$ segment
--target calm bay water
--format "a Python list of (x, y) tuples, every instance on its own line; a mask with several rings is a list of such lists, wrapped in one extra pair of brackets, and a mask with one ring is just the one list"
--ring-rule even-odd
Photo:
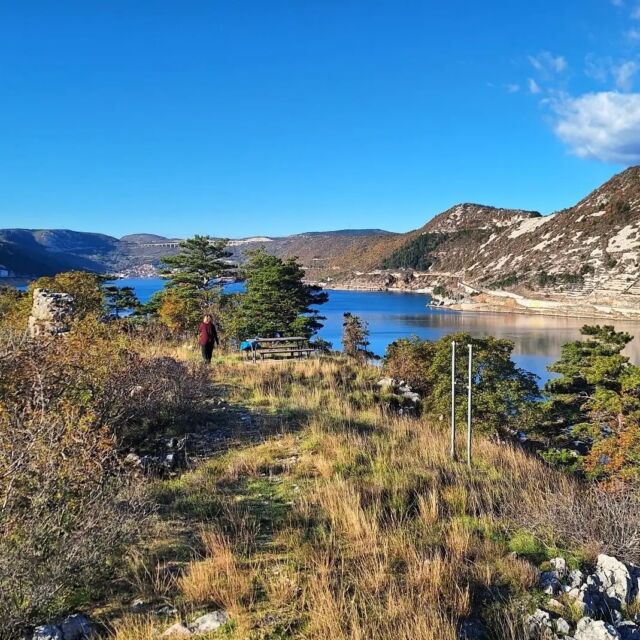
[[(399, 338), (416, 335), (421, 338), (433, 340), (450, 333), (464, 331), (476, 336), (491, 335), (512, 340), (515, 345), (513, 358), (518, 365), (536, 374), (544, 381), (550, 377), (545, 367), (558, 358), (562, 344), (579, 337), (579, 330), (585, 323), (596, 322), (581, 318), (569, 318), (500, 313), (463, 313), (427, 307), (429, 298), (426, 294), (408, 293), (340, 291), (330, 290), (329, 302), (321, 307), (321, 312), (326, 318), (320, 336), (333, 344), (334, 348), (341, 347), (342, 317), (344, 312), (351, 312), (369, 323), (371, 348), (377, 355), (383, 355), (388, 344)], [(119, 286), (132, 286), (141, 300), (145, 301), (164, 284), (161, 279), (124, 279), (118, 281)], [(617, 329), (640, 335), (640, 323), (622, 322), (607, 322), (614, 324)], [(640, 363), (640, 340), (636, 340), (626, 349), (633, 362)], [(229, 290), (240, 290), (242, 285), (230, 285)]]

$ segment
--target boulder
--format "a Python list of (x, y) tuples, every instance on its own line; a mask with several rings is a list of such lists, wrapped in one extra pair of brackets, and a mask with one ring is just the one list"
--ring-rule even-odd
[(48, 624), (36, 627), (32, 636), (32, 640), (64, 640), (64, 635), (63, 637), (62, 631), (59, 626), (55, 625)]
[(569, 636), (571, 629), (569, 624), (564, 618), (560, 617), (555, 622), (555, 628), (557, 633), (561, 636)]
[(73, 315), (73, 296), (63, 293), (51, 292), (45, 289), (35, 288), (33, 294), (32, 308), (28, 320), (28, 329), (30, 337), (34, 338), (42, 336), (48, 336), (57, 335), (69, 331)]
[(614, 627), (600, 620), (594, 620), (588, 617), (585, 617), (579, 620), (574, 636), (575, 640), (620, 640), (621, 636)]
[(624, 604), (630, 603), (634, 595), (634, 586), (629, 568), (623, 563), (611, 556), (601, 554), (598, 555), (595, 575), (599, 579), (603, 589), (607, 596), (613, 601), (613, 605), (619, 607)]
[(557, 612), (561, 611), (564, 609), (564, 605), (559, 601), (553, 598), (552, 598), (550, 599), (549, 599), (546, 605), (546, 610), (551, 610)]
[(561, 583), (555, 570), (551, 570), (549, 571), (545, 571), (540, 574), (539, 581), (539, 585), (543, 592), (549, 595), (557, 595), (561, 590)]
[(578, 569), (575, 569), (570, 572), (567, 579), (568, 585), (572, 588), (580, 587), (584, 582), (585, 578), (583, 572)]
[(620, 636), (622, 640), (640, 640), (640, 629), (637, 625), (630, 621), (624, 621), (617, 625), (616, 624), (616, 629)]
[(59, 624), (49, 624), (40, 626), (35, 629), (31, 640), (87, 640), (94, 636), (96, 630), (94, 625), (87, 616), (80, 614), (74, 614), (66, 618)]
[(420, 402), (420, 396), (418, 393), (410, 391), (405, 391), (401, 393), (404, 399), (416, 404)]
[(218, 610), (204, 615), (198, 618), (192, 623), (189, 626), (189, 630), (195, 634), (201, 634), (217, 630), (220, 627), (226, 623), (229, 619), (227, 614), (223, 611)]
[(183, 624), (178, 622), (174, 624), (163, 632), (160, 637), (169, 639), (172, 638), (179, 638), (192, 637), (193, 635), (191, 631)]
[(95, 630), (94, 626), (89, 618), (81, 614), (75, 614), (66, 618), (61, 625), (61, 629), (63, 634), (64, 640), (85, 640), (91, 637)]
[(566, 578), (568, 574), (568, 569), (567, 564), (565, 559), (561, 557), (557, 557), (550, 560), (549, 563), (560, 581)]
[(589, 576), (586, 581), (581, 587), (570, 589), (567, 595), (579, 609), (583, 615), (603, 614), (608, 612), (610, 608), (603, 594), (601, 584), (599, 580), (596, 576)]
[(549, 613), (540, 609), (536, 609), (536, 611), (526, 619), (530, 637), (537, 637), (546, 629), (551, 629), (552, 625), (551, 622), (551, 618)]

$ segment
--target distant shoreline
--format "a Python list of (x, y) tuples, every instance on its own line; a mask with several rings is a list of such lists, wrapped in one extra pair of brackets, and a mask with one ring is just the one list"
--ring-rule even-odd
[[(529, 316), (560, 317), (574, 317), (588, 319), (608, 320), (612, 321), (621, 320), (640, 323), (640, 309), (633, 309), (618, 305), (598, 305), (612, 311), (602, 310), (555, 301), (558, 306), (548, 307), (541, 306), (537, 307), (525, 306), (516, 303), (512, 297), (500, 298), (496, 296), (489, 302), (476, 303), (470, 302), (436, 305), (427, 304), (428, 307), (460, 313), (490, 313), (515, 314)], [(416, 289), (396, 287), (359, 287), (355, 285), (341, 286), (333, 283), (329, 286), (318, 283), (312, 283), (328, 290), (345, 291), (399, 293), (412, 293), (426, 295), (433, 301), (432, 293), (424, 288)], [(546, 302), (533, 299), (520, 298), (533, 303), (541, 303)]]

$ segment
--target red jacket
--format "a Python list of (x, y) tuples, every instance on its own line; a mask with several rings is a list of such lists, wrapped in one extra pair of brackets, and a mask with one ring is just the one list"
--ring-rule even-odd
[(213, 323), (209, 322), (210, 323), (201, 322), (199, 326), (199, 345), (203, 346), (208, 345), (218, 345), (219, 341), (216, 329)]

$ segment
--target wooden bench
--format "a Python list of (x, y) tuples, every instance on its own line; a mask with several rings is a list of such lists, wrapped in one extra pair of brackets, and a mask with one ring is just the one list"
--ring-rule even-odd
[(298, 357), (308, 357), (316, 350), (307, 346), (308, 344), (307, 338), (301, 337), (283, 337), (281, 338), (256, 338), (251, 341), (251, 347), (250, 356), (255, 363), (259, 357), (263, 360), (268, 356), (283, 356), (287, 355), (293, 358)]

